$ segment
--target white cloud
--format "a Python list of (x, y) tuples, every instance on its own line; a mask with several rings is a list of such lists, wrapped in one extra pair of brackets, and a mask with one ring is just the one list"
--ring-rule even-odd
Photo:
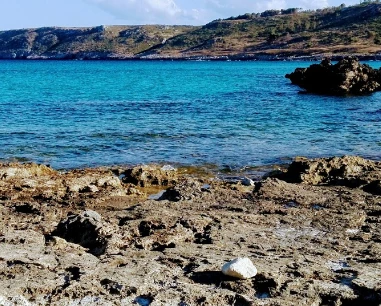
[(328, 7), (329, 5), (328, 0), (316, 0), (312, 1), (308, 0), (301, 0), (300, 2), (302, 7), (305, 9), (314, 9)]
[(152, 23), (174, 23), (178, 22), (182, 19), (196, 18), (197, 10), (186, 11), (181, 9), (174, 0), (83, 0), (86, 2), (97, 6), (110, 13), (119, 19), (126, 21), (131, 24)]
[[(322, 8), (327, 7), (331, 5), (336, 5), (333, 3), (331, 4), (326, 0), (262, 0), (258, 1), (242, 0), (205, 0), (209, 9), (219, 13), (224, 16), (237, 15), (246, 13), (251, 12), (261, 12), (265, 10), (274, 9), (283, 9), (295, 7), (300, 8), (307, 9), (311, 9)], [(341, 0), (331, 1), (332, 2), (338, 2)]]
[(287, 4), (285, 0), (271, 0), (267, 1), (258, 1), (257, 4), (257, 8), (256, 12), (261, 12), (265, 10), (274, 9), (283, 9), (287, 8)]
[[(145, 24), (150, 23), (173, 24), (203, 24), (218, 18), (225, 18), (251, 12), (260, 12), (270, 9), (282, 9), (294, 7), (298, 8), (309, 9), (323, 8), (330, 6), (339, 5), (344, 1), (338, 0), (262, 0), (257, 1), (251, 0), (155, 0), (82, 0), (88, 3), (95, 5), (111, 14), (116, 18), (128, 24)], [(349, 0), (344, 2), (348, 5), (357, 3), (357, 0)]]

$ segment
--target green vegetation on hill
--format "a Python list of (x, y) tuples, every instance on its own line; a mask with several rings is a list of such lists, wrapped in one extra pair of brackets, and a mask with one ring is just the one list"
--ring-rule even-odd
[(375, 55), (381, 53), (381, 4), (376, 1), (365, 1), (359, 5), (347, 7), (343, 5), (314, 11), (301, 11), (295, 7), (285, 10), (269, 10), (258, 14), (250, 13), (222, 20), (215, 20), (201, 27), (148, 25), (144, 26), (102, 26), (90, 28), (46, 28), (17, 30), (0, 32), (0, 58), (177, 58), (206, 56), (210, 57), (233, 56), (239, 57), (252, 56), (278, 56), (282, 57), (299, 56), (309, 56), (327, 54), (344, 54)]
[(0, 32), (0, 58), (88, 58), (109, 58), (115, 57), (130, 58), (139, 53), (161, 44), (171, 37), (182, 34), (195, 28), (191, 26), (174, 26), (146, 25), (144, 26), (102, 26), (86, 28), (58, 28), (54, 27), (33, 29), (27, 29), (7, 31)]
[(295, 55), (327, 53), (350, 53), (373, 54), (381, 51), (381, 4), (375, 3), (366, 3), (350, 7), (341, 6), (314, 11), (300, 11), (296, 8), (283, 11), (267, 11), (260, 14), (248, 14), (224, 20), (217, 20), (195, 30), (170, 39), (165, 46), (159, 48), (159, 50), (183, 53), (216, 54), (221, 55), (245, 53), (246, 54), (284, 54)]

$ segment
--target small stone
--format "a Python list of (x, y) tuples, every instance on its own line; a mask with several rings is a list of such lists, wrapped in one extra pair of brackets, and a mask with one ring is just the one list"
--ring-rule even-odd
[(99, 191), (98, 187), (92, 184), (89, 185), (80, 190), (79, 191), (83, 193), (95, 193)]
[(65, 219), (60, 222), (57, 227), (52, 234), (53, 236), (57, 236), (64, 239), (69, 242), (73, 243), (78, 244), (85, 248), (88, 248), (93, 255), (99, 255), (103, 254), (107, 245), (107, 241), (105, 237), (99, 232), (102, 227), (102, 219), (100, 215), (94, 211), (88, 210), (78, 214), (71, 214)]
[(248, 177), (244, 177), (241, 181), (242, 185), (247, 186), (255, 186), (255, 182), (249, 178)]
[(173, 166), (169, 165), (165, 165), (160, 169), (163, 171), (176, 171), (176, 170)]
[(85, 210), (87, 211), (82, 212), (81, 216), (83, 217), (81, 218), (85, 218), (94, 220), (96, 222), (101, 222), (102, 217), (101, 216), (100, 214), (94, 211), (90, 210)]
[(241, 279), (248, 279), (254, 277), (257, 273), (257, 269), (249, 258), (237, 258), (227, 263), (222, 266), (222, 273), (226, 275)]

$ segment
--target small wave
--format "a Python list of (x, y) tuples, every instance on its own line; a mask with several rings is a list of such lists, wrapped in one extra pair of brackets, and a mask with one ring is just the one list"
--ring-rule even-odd
[(16, 131), (14, 132), (0, 132), (0, 135), (3, 136), (21, 136), (36, 135), (36, 133), (30, 132), (20, 131)]
[(12, 162), (21, 163), (32, 162), (32, 159), (25, 157), (23, 157), (19, 156), (21, 157), (14, 156), (16, 157), (11, 157), (3, 159), (0, 159), (0, 161), (5, 162)]

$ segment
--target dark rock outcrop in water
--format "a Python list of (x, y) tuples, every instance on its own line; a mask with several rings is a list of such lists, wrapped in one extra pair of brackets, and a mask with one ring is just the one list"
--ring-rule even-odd
[(292, 74), (286, 74), (286, 78), (289, 78), (293, 84), (297, 85), (309, 92), (321, 94), (338, 95), (364, 95), (381, 90), (381, 70), (373, 69), (369, 65), (359, 63), (358, 59), (353, 57), (348, 57), (341, 60), (337, 64), (332, 64), (329, 59), (325, 59), (319, 64), (314, 64), (307, 68), (297, 68)]

